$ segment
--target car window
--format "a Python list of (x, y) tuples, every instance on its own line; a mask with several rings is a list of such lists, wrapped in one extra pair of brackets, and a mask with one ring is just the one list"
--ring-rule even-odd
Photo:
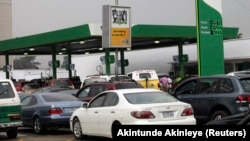
[(28, 96), (24, 98), (21, 103), (23, 107), (28, 106), (34, 105), (37, 104), (37, 99), (33, 96)]
[(91, 102), (89, 105), (89, 108), (100, 107), (102, 107), (103, 102), (106, 95), (107, 94), (102, 94), (97, 97), (92, 101)]
[(230, 93), (234, 91), (233, 86), (233, 85), (230, 79), (221, 79), (219, 87), (219, 92), (222, 93)]
[(102, 85), (92, 85), (88, 96), (90, 97), (94, 97), (95, 96), (101, 92), (107, 89)]
[(176, 89), (174, 95), (186, 94), (190, 94), (194, 93), (194, 92), (196, 88), (197, 83), (197, 79), (193, 79), (195, 80), (191, 80), (184, 83), (178, 87)]
[(9, 98), (14, 98), (15, 96), (15, 95), (11, 86), (9, 82), (1, 82), (0, 85), (0, 99)]
[(250, 79), (241, 79), (240, 81), (243, 87), (246, 92), (250, 92)]
[(218, 79), (219, 78), (207, 78), (203, 79), (200, 79), (199, 83), (197, 87), (197, 93), (200, 94), (216, 93), (216, 86)]
[(79, 98), (87, 97), (90, 90), (90, 86), (87, 86), (83, 88), (77, 95), (78, 99)]
[(115, 106), (118, 102), (118, 97), (116, 93), (107, 93), (106, 96), (105, 100), (103, 104), (103, 106)]
[(176, 98), (170, 95), (165, 93), (166, 92), (137, 92), (135, 93), (124, 93), (124, 95), (128, 102), (132, 104), (146, 104), (159, 103), (174, 102), (179, 101)]

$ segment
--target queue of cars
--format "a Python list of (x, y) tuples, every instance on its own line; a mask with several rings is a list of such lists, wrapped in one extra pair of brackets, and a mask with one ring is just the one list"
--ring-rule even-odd
[(230, 124), (241, 125), (250, 123), (249, 109), (250, 101), (250, 77), (246, 75), (220, 75), (196, 77), (189, 78), (181, 82), (170, 94), (154, 88), (146, 88), (136, 81), (133, 80), (128, 77), (124, 77), (119, 80), (117, 78), (113, 79), (106, 79), (103, 83), (103, 79), (109, 76), (103, 76), (94, 75), (88, 77), (88, 85), (86, 82), (79, 90), (67, 85), (71, 83), (50, 87), (46, 87), (40, 88), (36, 91), (21, 98), (21, 92), (20, 96), (22, 107), (22, 112), (21, 117), (24, 127), (32, 127), (38, 135), (44, 133), (49, 129), (58, 129), (62, 127), (69, 127), (77, 140), (87, 137), (88, 135), (101, 136), (112, 138), (112, 128), (117, 125), (156, 125), (160, 124), (167, 125), (194, 125), (198, 124), (217, 125)]

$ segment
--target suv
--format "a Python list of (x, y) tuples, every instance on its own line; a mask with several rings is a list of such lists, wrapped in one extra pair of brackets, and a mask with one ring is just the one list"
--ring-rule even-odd
[(122, 82), (117, 81), (113, 82), (94, 82), (86, 85), (81, 88), (75, 95), (77, 97), (83, 101), (89, 102), (93, 97), (97, 95), (97, 94), (106, 90), (122, 89), (133, 88), (142, 88), (144, 87), (135, 82)]
[(247, 76), (240, 76), (242, 77), (237, 76), (219, 75), (211, 76), (196, 77), (190, 78), (184, 81), (180, 84), (174, 89), (172, 94), (180, 100), (191, 104), (194, 110), (194, 114), (197, 120), (197, 124), (202, 124), (212, 120), (219, 119), (227, 116), (232, 115), (246, 111), (249, 109), (250, 99), (250, 76), (246, 77)]
[(21, 115), (21, 105), (19, 96), (12, 81), (13, 80), (5, 79), (0, 79), (0, 132), (6, 132), (9, 139), (10, 138), (16, 138), (17, 136), (17, 128), (22, 126)]

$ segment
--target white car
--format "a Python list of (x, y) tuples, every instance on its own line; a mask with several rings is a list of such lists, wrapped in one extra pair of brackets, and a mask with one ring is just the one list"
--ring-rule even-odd
[(131, 89), (127, 89), (111, 90), (102, 92), (93, 98), (89, 103), (83, 104), (83, 106), (74, 111), (70, 118), (70, 128), (74, 135), (76, 139), (84, 139), (87, 135), (94, 136), (98, 136), (112, 138), (112, 128), (116, 125), (196, 125), (196, 120), (193, 113), (193, 110), (190, 104), (185, 103), (178, 100), (172, 96), (160, 90), (154, 89), (135, 88)]

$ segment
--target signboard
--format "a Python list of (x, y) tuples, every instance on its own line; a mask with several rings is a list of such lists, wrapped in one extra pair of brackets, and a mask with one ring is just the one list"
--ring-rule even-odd
[(130, 7), (116, 6), (104, 5), (103, 8), (103, 15), (102, 34), (102, 47), (105, 48), (127, 48), (131, 47), (131, 31), (130, 12)]
[(204, 76), (216, 74), (223, 74), (225, 69), (224, 68), (224, 59), (223, 38), (222, 11), (222, 4), (221, 0), (196, 0), (197, 14), (196, 18), (197, 22), (197, 30), (198, 60), (198, 71), (200, 76)]

